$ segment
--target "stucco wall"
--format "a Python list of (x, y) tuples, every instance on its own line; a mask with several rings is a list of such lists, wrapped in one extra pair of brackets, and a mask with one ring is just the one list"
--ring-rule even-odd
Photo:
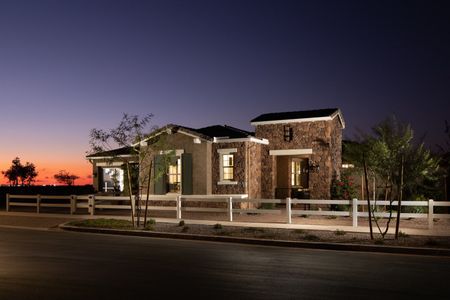
[[(192, 164), (193, 168), (192, 172), (193, 180), (193, 194), (211, 194), (211, 143), (203, 141), (199, 144), (195, 144), (193, 141), (193, 137), (180, 133), (174, 133), (172, 134), (164, 134), (160, 137), (164, 140), (159, 143), (157, 152), (153, 151), (147, 157), (142, 165), (142, 166), (147, 165), (150, 159), (154, 159), (154, 155), (163, 149), (168, 150), (182, 150), (186, 153), (192, 154)], [(154, 193), (154, 185), (152, 181), (149, 192)], [(147, 184), (142, 185), (145, 192)], [(153, 147), (150, 144), (149, 147)]]

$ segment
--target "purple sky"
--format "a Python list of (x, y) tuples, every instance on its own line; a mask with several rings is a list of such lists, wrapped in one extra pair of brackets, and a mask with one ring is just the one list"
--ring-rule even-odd
[(445, 1), (163, 1), (68, 1), (0, 0), (0, 170), (4, 170), (16, 155), (38, 165), (44, 182), (60, 169), (72, 170), (82, 177), (89, 175), (89, 164), (83, 160), (88, 146), (88, 135), (91, 128), (110, 128), (117, 124), (123, 112), (134, 114), (154, 113), (153, 124), (161, 126), (170, 123), (199, 127), (215, 124), (226, 124), (250, 130), (249, 120), (262, 113), (335, 107), (342, 109), (347, 125), (344, 135), (352, 138), (356, 128), (366, 130), (394, 112), (400, 120), (411, 123), (418, 136), (427, 133), (427, 144), (433, 145), (444, 140), (444, 119), (450, 119), (450, 7)]

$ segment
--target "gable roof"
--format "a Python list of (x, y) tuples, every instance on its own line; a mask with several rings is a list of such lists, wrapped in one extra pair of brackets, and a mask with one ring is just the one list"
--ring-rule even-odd
[(239, 138), (245, 138), (254, 136), (255, 135), (251, 132), (239, 129), (231, 126), (225, 125), (212, 125), (214, 126), (203, 127), (205, 128), (196, 129), (196, 131), (207, 136), (208, 136), (213, 139), (214, 138), (228, 138), (232, 139)]
[(123, 148), (119, 148), (111, 150), (99, 152), (92, 154), (86, 156), (86, 158), (100, 158), (119, 157), (134, 156), (133, 151), (133, 147), (121, 147)]
[(340, 109), (336, 108), (328, 108), (326, 109), (322, 109), (302, 111), (286, 112), (271, 113), (263, 114), (251, 120), (251, 124), (254, 125), (275, 124), (278, 123), (299, 122), (304, 121), (314, 121), (331, 120), (338, 116), (344, 129), (345, 123), (341, 113)]

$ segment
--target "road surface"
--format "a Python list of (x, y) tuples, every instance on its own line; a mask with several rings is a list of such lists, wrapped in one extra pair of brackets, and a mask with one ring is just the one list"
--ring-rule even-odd
[(448, 299), (448, 280), (450, 272), (450, 258), (437, 257), (285, 248), (208, 242), (105, 235), (70, 232), (9, 229), (0, 229), (0, 299), (137, 299), (186, 298), (233, 299)]

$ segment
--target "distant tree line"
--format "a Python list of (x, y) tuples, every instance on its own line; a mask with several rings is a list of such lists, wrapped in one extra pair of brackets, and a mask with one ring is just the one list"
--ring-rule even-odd
[(16, 157), (12, 162), (10, 168), (5, 171), (2, 171), (3, 176), (8, 179), (10, 186), (31, 186), (35, 179), (38, 175), (35, 165), (33, 163), (27, 162), (24, 166), (21, 162), (19, 157)]

